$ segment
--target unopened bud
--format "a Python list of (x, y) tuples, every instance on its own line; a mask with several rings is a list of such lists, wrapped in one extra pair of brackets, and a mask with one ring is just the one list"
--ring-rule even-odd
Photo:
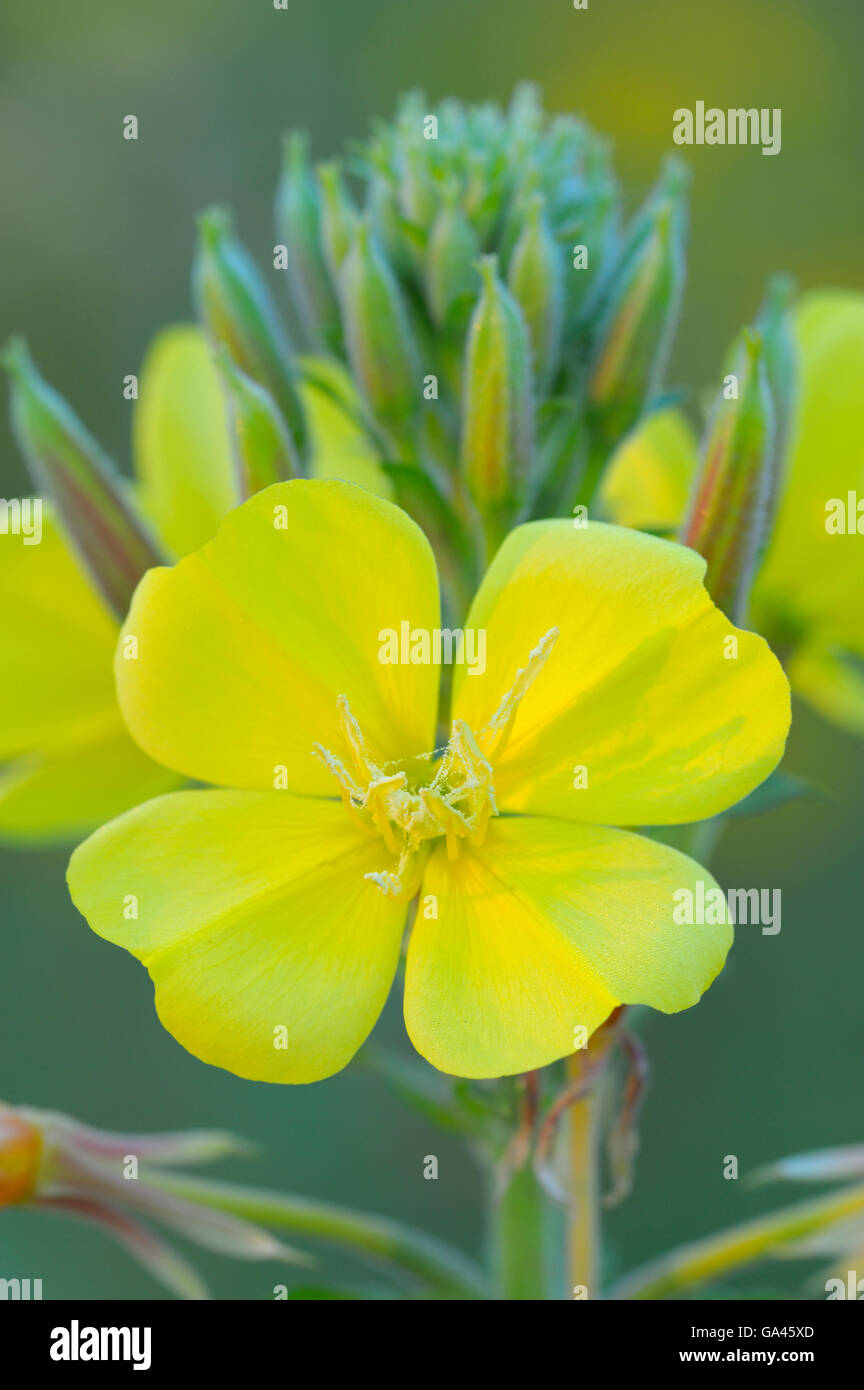
[(644, 228), (615, 277), (597, 329), (587, 385), (588, 410), (593, 433), (600, 442), (610, 446), (621, 440), (636, 422), (648, 402), (659, 390), (677, 320), (685, 273), (682, 234), (685, 222), (674, 201), (666, 198), (653, 208), (645, 221)]
[(232, 232), (230, 216), (224, 209), (212, 208), (201, 215), (199, 244), (193, 274), (193, 290), (200, 317), (215, 347), (224, 345), (237, 365), (269, 391), (283, 415), (298, 448), (302, 452), (305, 435), (305, 424), (292, 370), (290, 344), (271, 297), (254, 261)]
[(124, 617), (138, 582), (147, 570), (165, 562), (145, 523), (137, 511), (121, 477), (63, 398), (40, 377), (22, 340), (12, 340), (2, 358), (12, 377), (11, 414), (14, 432), (37, 489), (52, 500), (64, 530), (110, 608), (120, 618)]
[(701, 450), (701, 465), (682, 539), (707, 560), (705, 585), (715, 602), (736, 623), (744, 620), (756, 562), (763, 545), (768, 524), (767, 504), (773, 459), (773, 412), (761, 334), (745, 329), (734, 356), (736, 392), (730, 395), (721, 390)]
[(357, 212), (345, 187), (340, 164), (336, 160), (316, 166), (322, 201), (322, 235), (325, 255), (334, 283), (338, 283), (339, 272), (352, 244), (358, 219)]
[(341, 339), (341, 327), (337, 300), (322, 248), (322, 220), (317, 187), (309, 163), (307, 138), (299, 131), (285, 136), (282, 172), (276, 195), (275, 215), (277, 234), (284, 243), (287, 253), (287, 272), (292, 299), (305, 331), (313, 344), (337, 348)]
[(442, 203), (432, 228), (426, 255), (426, 280), (428, 304), (433, 320), (439, 328), (444, 327), (451, 313), (459, 302), (473, 296), (476, 285), (476, 264), (480, 249), (474, 230), (460, 205), (460, 191), (457, 183), (453, 180), (445, 189)]
[(238, 368), (224, 347), (216, 355), (230, 398), (236, 433), (236, 453), (238, 492), (244, 500), (269, 484), (299, 476), (300, 462), (294, 445), (280, 413), (268, 391)]
[(556, 375), (560, 360), (564, 315), (563, 269), (561, 249), (550, 231), (545, 212), (545, 199), (540, 193), (532, 197), (527, 221), (514, 249), (508, 272), (508, 286), (520, 306), (527, 326), (533, 352), (535, 377), (539, 387), (544, 389)]
[(26, 1200), (32, 1192), (36, 1183), (42, 1152), (42, 1135), (37, 1127), (11, 1109), (0, 1106), (0, 1208)]
[(463, 395), (463, 429), (461, 449), (463, 472), (474, 500), (482, 512), (497, 512), (500, 518), (515, 515), (521, 502), (533, 457), (534, 428), (529, 335), (520, 309), (497, 275), (497, 256), (485, 256), (480, 263), (483, 288), (469, 328)]
[(417, 145), (409, 145), (404, 151), (402, 172), (400, 186), (400, 201), (404, 216), (417, 227), (428, 228), (435, 215), (437, 202), (435, 186), (428, 172), (423, 152)]
[(771, 468), (766, 500), (769, 526), (773, 525), (781, 492), (797, 400), (798, 380), (798, 354), (790, 310), (794, 284), (788, 276), (778, 274), (771, 281), (754, 325), (762, 336), (766, 372), (774, 410), (774, 436)]
[(349, 360), (355, 378), (375, 415), (384, 422), (405, 423), (413, 414), (419, 401), (421, 374), (407, 313), (398, 284), (376, 242), (366, 218), (357, 227), (353, 244), (342, 266), (339, 287)]

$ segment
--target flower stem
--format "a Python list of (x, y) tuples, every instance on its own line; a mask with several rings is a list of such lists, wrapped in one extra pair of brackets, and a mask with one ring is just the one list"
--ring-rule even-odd
[[(599, 1246), (599, 1185), (597, 1167), (597, 1131), (596, 1122), (597, 1100), (594, 1086), (590, 1086), (586, 1094), (572, 1105), (567, 1114), (567, 1132), (570, 1187), (570, 1203), (568, 1249), (568, 1297), (598, 1298), (600, 1289)], [(584, 1065), (584, 1053), (576, 1052), (568, 1061), (568, 1073), (575, 1081), (581, 1077)]]
[(544, 1300), (548, 1299), (546, 1206), (546, 1199), (529, 1162), (512, 1174), (503, 1190), (493, 1196), (493, 1262), (499, 1296), (505, 1300)]

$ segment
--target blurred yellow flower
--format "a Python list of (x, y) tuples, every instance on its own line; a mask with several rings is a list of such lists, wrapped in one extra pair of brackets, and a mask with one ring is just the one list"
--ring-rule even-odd
[[(826, 525), (834, 502), (849, 511), (849, 495), (864, 501), (864, 294), (838, 290), (813, 293), (802, 299), (794, 319), (800, 358), (801, 396), (788, 459), (785, 485), (775, 530), (755, 582), (751, 606), (752, 624), (785, 653), (792, 689), (826, 717), (850, 731), (864, 735), (864, 536), (832, 533)], [(672, 412), (650, 418), (620, 449), (610, 465), (600, 497), (604, 515), (627, 526), (673, 530), (683, 519), (686, 479), (692, 479), (697, 463), (695, 440), (686, 454), (686, 424)]]

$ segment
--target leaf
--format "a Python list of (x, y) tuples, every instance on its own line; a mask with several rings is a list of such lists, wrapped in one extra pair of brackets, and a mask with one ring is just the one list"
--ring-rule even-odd
[(830, 1196), (783, 1209), (673, 1250), (627, 1276), (614, 1288), (610, 1296), (617, 1300), (652, 1300), (679, 1296), (682, 1290), (689, 1290), (720, 1276), (768, 1258), (796, 1258), (813, 1250), (817, 1245), (823, 1252), (826, 1248), (843, 1249), (845, 1243), (860, 1227), (860, 1219), (864, 1214), (864, 1185), (857, 1185)]
[(765, 781), (742, 800), (722, 814), (726, 816), (735, 818), (764, 813), (788, 802), (799, 799), (805, 796), (822, 794), (815, 785), (801, 778), (778, 770), (772, 773)]
[(817, 1182), (848, 1181), (852, 1179), (864, 1179), (864, 1145), (849, 1145), (792, 1155), (762, 1167), (749, 1176), (746, 1181), (748, 1186), (781, 1181), (804, 1182)]
[(471, 1133), (476, 1126), (454, 1105), (452, 1093), (442, 1074), (435, 1072), (432, 1068), (401, 1057), (376, 1046), (367, 1045), (361, 1051), (357, 1059), (379, 1075), (406, 1103), (432, 1123), (449, 1132), (457, 1134)]

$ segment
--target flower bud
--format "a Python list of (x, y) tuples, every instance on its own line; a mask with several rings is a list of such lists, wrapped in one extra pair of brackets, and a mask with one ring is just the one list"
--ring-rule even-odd
[[(565, 338), (575, 337), (584, 341), (588, 322), (602, 297), (602, 291), (619, 248), (620, 192), (612, 171), (607, 150), (602, 142), (595, 140), (587, 147), (584, 197), (580, 206), (573, 209), (561, 234), (566, 243), (565, 286)], [(574, 370), (572, 374), (575, 380), (579, 373)]]
[(236, 456), (239, 496), (244, 500), (270, 484), (295, 477), (300, 473), (300, 464), (296, 449), (275, 403), (267, 390), (236, 367), (225, 347), (217, 352), (217, 360), (230, 398), (236, 433)]
[(774, 436), (772, 458), (766, 501), (769, 533), (774, 521), (781, 492), (797, 399), (798, 373), (798, 353), (789, 309), (793, 293), (793, 285), (790, 277), (779, 275), (772, 278), (754, 325), (762, 336), (766, 372), (774, 410)]
[(669, 196), (652, 207), (624, 257), (607, 296), (595, 335), (587, 383), (587, 408), (593, 435), (600, 444), (610, 446), (621, 440), (635, 424), (648, 400), (659, 390), (676, 324), (684, 278), (683, 216), (675, 200)]
[(40, 377), (22, 340), (13, 340), (7, 348), (3, 360), (12, 377), (11, 413), (14, 432), (37, 488), (53, 501), (65, 531), (109, 607), (120, 618), (125, 616), (138, 581), (148, 569), (165, 561), (137, 511), (120, 476), (63, 398)]
[(322, 216), (317, 189), (309, 163), (307, 138), (298, 131), (285, 136), (282, 174), (277, 190), (275, 212), (277, 234), (287, 248), (287, 270), (293, 303), (306, 333), (314, 345), (338, 348), (341, 338), (341, 327), (337, 300), (322, 248)]
[(768, 527), (767, 502), (772, 473), (774, 420), (762, 336), (753, 330), (744, 330), (734, 355), (734, 373), (730, 374), (716, 403), (701, 452), (701, 466), (681, 539), (707, 559), (705, 585), (717, 605), (736, 623), (744, 620), (755, 567)]
[(436, 190), (427, 168), (424, 152), (419, 146), (411, 144), (404, 150), (402, 173), (400, 185), (400, 201), (403, 213), (408, 221), (421, 228), (428, 228), (435, 215), (437, 204)]
[[(234, 1215), (229, 1204), (221, 1210), (224, 1199), (250, 1197), (250, 1189), (208, 1185), (198, 1178), (166, 1171), (164, 1164), (189, 1164), (244, 1152), (248, 1146), (222, 1131), (185, 1131), (153, 1135), (115, 1133), (92, 1128), (67, 1115), (21, 1107), (12, 1108), (0, 1103), (0, 1207), (21, 1201), (53, 1212), (74, 1214), (117, 1239), (126, 1251), (158, 1280), (181, 1297), (199, 1299), (208, 1295), (197, 1273), (145, 1222), (154, 1221), (204, 1248), (239, 1259), (266, 1259), (308, 1264), (308, 1258), (279, 1241), (253, 1219)], [(141, 1164), (130, 1182), (129, 1161)]]
[(11, 1109), (0, 1105), (0, 1208), (26, 1200), (33, 1190), (37, 1180), (42, 1152), (42, 1135), (37, 1127)]
[(545, 389), (554, 378), (560, 362), (564, 312), (563, 269), (561, 250), (551, 233), (545, 213), (545, 199), (540, 193), (532, 198), (527, 221), (514, 249), (508, 272), (508, 285), (523, 314), (532, 346), (535, 377), (540, 389)]
[(339, 162), (333, 161), (316, 166), (322, 200), (322, 235), (327, 264), (334, 283), (338, 284), (339, 273), (353, 241), (358, 219), (356, 210), (345, 187)]
[(377, 242), (390, 265), (397, 274), (410, 273), (416, 263), (403, 235), (401, 212), (395, 183), (390, 176), (377, 171), (372, 174), (368, 195), (368, 207), (371, 224)]
[(224, 210), (212, 207), (201, 215), (199, 244), (193, 271), (193, 292), (200, 317), (215, 346), (224, 345), (239, 367), (268, 390), (282, 413), (298, 448), (302, 452), (305, 436), (305, 424), (293, 377), (290, 344), (266, 286), (253, 260), (232, 232), (230, 215)]
[(461, 450), (463, 472), (472, 495), (481, 511), (512, 517), (519, 509), (533, 457), (534, 428), (529, 335), (520, 309), (497, 275), (497, 256), (485, 256), (479, 264), (484, 285), (469, 328), (463, 392), (463, 428)]
[(445, 326), (451, 313), (460, 300), (473, 299), (476, 283), (476, 264), (480, 249), (475, 232), (461, 207), (459, 185), (454, 179), (445, 187), (442, 203), (433, 225), (426, 254), (426, 287), (428, 304), (434, 322), (440, 328)]
[(407, 423), (416, 411), (420, 392), (420, 369), (406, 310), (398, 284), (374, 238), (368, 221), (365, 217), (357, 226), (353, 243), (340, 272), (339, 289), (349, 360), (355, 379), (376, 416), (384, 422)]

